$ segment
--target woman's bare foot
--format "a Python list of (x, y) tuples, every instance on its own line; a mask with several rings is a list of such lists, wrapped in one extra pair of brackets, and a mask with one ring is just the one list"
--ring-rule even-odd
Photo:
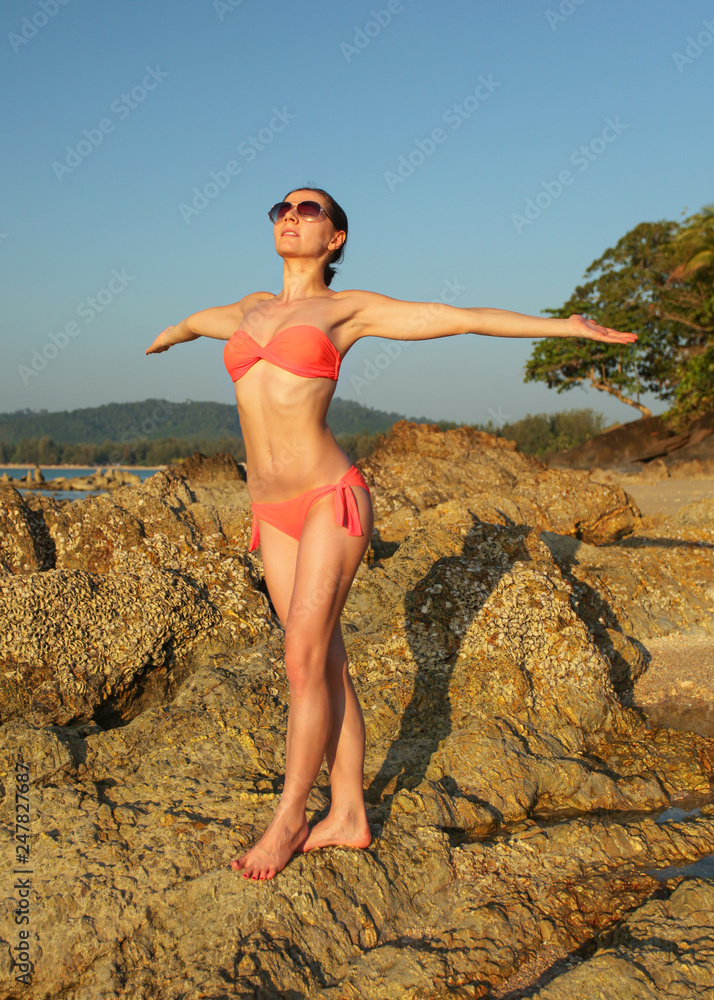
[(306, 818), (298, 830), (291, 829), (282, 818), (275, 816), (259, 841), (243, 855), (230, 863), (235, 870), (243, 869), (242, 875), (247, 878), (266, 880), (272, 878), (283, 869), (293, 855), (300, 852), (309, 832)]
[(310, 832), (301, 849), (303, 853), (310, 850), (330, 846), (340, 846), (352, 848), (367, 848), (371, 842), (371, 834), (365, 814), (360, 817), (350, 816), (336, 817), (330, 813), (327, 817), (315, 825)]

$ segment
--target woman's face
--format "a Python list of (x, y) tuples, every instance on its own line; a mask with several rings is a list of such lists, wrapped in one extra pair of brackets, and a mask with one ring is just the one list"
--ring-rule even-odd
[[(319, 257), (333, 252), (343, 243), (346, 235), (342, 230), (338, 231), (325, 213), (321, 213), (317, 221), (306, 220), (299, 215), (296, 208), (292, 206), (281, 220), (274, 225), (275, 249), (282, 258), (295, 257)], [(288, 194), (285, 200), (295, 206), (304, 200), (316, 202), (326, 209), (325, 201), (321, 195), (309, 189), (298, 189)]]

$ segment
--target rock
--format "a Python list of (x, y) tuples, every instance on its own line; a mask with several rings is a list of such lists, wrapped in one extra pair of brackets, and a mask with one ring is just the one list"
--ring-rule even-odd
[(1, 487), (0, 492), (0, 564), (6, 572), (15, 573), (33, 572), (50, 568), (54, 558), (54, 546), (44, 523), (41, 513), (26, 502), (17, 490), (12, 487)]
[(95, 481), (93, 477), (86, 477), (74, 476), (66, 478), (66, 488), (70, 490), (83, 491), (89, 491), (95, 489)]
[[(17, 719), (0, 728), (0, 759), (9, 772), (19, 748), (30, 763), (35, 801), (48, 821), (33, 842), (35, 897), (31, 945), (43, 949), (31, 995), (54, 995), (69, 988), (78, 996), (119, 995), (131, 981), (133, 996), (177, 999), (192, 991), (214, 996), (296, 995), (322, 997), (402, 998), (480, 986), (482, 995), (505, 980), (541, 948), (546, 925), (550, 941), (572, 950), (621, 920), (656, 888), (656, 879), (644, 869), (691, 861), (707, 850), (714, 835), (713, 819), (704, 817), (662, 825), (650, 819), (620, 822), (601, 818), (569, 819), (553, 826), (524, 821), (495, 839), (451, 843), (448, 825), (479, 805), (466, 803), (444, 815), (394, 809), (368, 851), (328, 850), (297, 858), (270, 884), (245, 883), (226, 864), (263, 827), (276, 803), (268, 777), (282, 760), (271, 733), (285, 716), (269, 698), (278, 665), (256, 651), (236, 671), (227, 661), (198, 670), (169, 707), (149, 709), (119, 730), (44, 731)], [(8, 950), (0, 964), (8, 997), (25, 996), (8, 976)], [(254, 712), (263, 697), (268, 712), (260, 728), (250, 727)], [(316, 791), (310, 809), (324, 807), (324, 793)]]
[(194, 499), (181, 480), (167, 478), (147, 488), (125, 487), (110, 497), (91, 498), (61, 507), (40, 497), (33, 512), (14, 490), (2, 509), (14, 546), (3, 549), (3, 564), (12, 575), (0, 579), (0, 719), (22, 714), (36, 725), (98, 718), (127, 718), (157, 699), (162, 700), (191, 664), (196, 643), (230, 643), (238, 649), (266, 631), (266, 601), (252, 585), (242, 537), (233, 523), (229, 540), (218, 518), (201, 509), (193, 516)]
[(615, 427), (590, 439), (583, 444), (567, 450), (543, 456), (545, 464), (551, 468), (562, 468), (583, 469), (595, 467), (605, 468), (622, 467), (635, 462), (639, 454), (652, 446), (672, 436), (666, 425), (660, 416), (639, 419)]
[(142, 481), (139, 475), (123, 469), (113, 467), (106, 470), (105, 475), (110, 478), (113, 484), (132, 485), (140, 485)]
[(168, 688), (167, 667), (176, 665), (175, 652), (217, 623), (220, 617), (207, 596), (180, 578), (149, 569), (139, 572), (98, 576), (79, 571), (47, 570), (39, 584), (27, 575), (5, 578), (0, 584), (2, 615), (0, 698), (3, 720), (19, 714), (38, 725), (132, 714), (132, 706), (140, 699), (146, 684)]
[[(669, 758), (659, 767), (650, 758), (648, 779), (634, 781), (608, 764), (575, 763), (572, 754), (584, 754), (598, 733), (602, 761), (611, 753), (606, 744), (640, 732), (637, 717), (623, 709), (613, 690), (613, 665), (602, 655), (600, 637), (576, 614), (577, 600), (568, 581), (556, 573), (548, 552), (533, 531), (480, 524), (453, 501), (422, 515), (423, 523), (386, 563), (359, 572), (345, 610), (349, 658), (362, 679), (361, 696), (377, 710), (369, 725), (377, 754), (388, 751), (370, 788), (370, 796), (401, 788), (423, 788), (422, 799), (439, 797), (432, 784), (448, 778), (450, 797), (480, 803), (486, 810), (479, 822), (482, 832), (497, 821), (516, 821), (535, 811), (547, 812), (565, 808), (653, 808), (663, 802), (662, 775), (673, 764)], [(613, 627), (610, 640), (630, 652), (627, 638)], [(689, 773), (686, 779), (700, 789), (706, 778)], [(401, 593), (408, 594), (404, 611), (398, 606)], [(688, 756), (698, 751), (682, 749), (682, 767)]]
[(643, 483), (658, 483), (671, 477), (670, 470), (661, 456), (646, 464), (638, 475), (637, 480)]
[(656, 527), (648, 524), (638, 527), (631, 536), (607, 547), (596, 547), (545, 532), (542, 536), (560, 567), (574, 588), (579, 616), (596, 632), (604, 628), (625, 629), (641, 641), (682, 629), (702, 628), (710, 630), (714, 603), (714, 500), (702, 500), (682, 508), (678, 514), (659, 520)]
[(381, 521), (395, 510), (406, 508), (416, 512), (430, 508), (456, 497), (465, 497), (492, 491), (502, 494), (511, 490), (521, 477), (530, 477), (543, 468), (539, 462), (518, 452), (513, 442), (467, 428), (442, 432), (437, 427), (400, 421), (394, 425), (389, 436), (370, 456), (358, 463), (370, 485), (375, 487), (374, 505), (376, 518)]
[(245, 471), (230, 455), (223, 453), (218, 453), (208, 457), (197, 451), (191, 456), (171, 468), (180, 477), (202, 483), (210, 483), (226, 481), (245, 481), (246, 477)]
[(550, 530), (570, 535), (595, 545), (605, 545), (633, 532), (641, 521), (641, 515), (634, 500), (621, 488), (592, 482), (585, 473), (549, 470), (519, 484), (512, 497), (522, 510), (527, 511), (528, 522), (542, 530)]
[(36, 485), (41, 485), (45, 483), (45, 479), (39, 466), (35, 466), (33, 474), (33, 483)]
[(642, 518), (635, 503), (621, 488), (592, 482), (585, 473), (545, 470), (539, 462), (516, 451), (514, 442), (466, 428), (443, 432), (434, 427), (403, 422), (394, 425), (392, 433), (376, 451), (360, 464), (370, 486), (374, 487), (375, 522), (381, 542), (399, 542), (415, 524), (415, 515), (455, 497), (467, 499), (472, 512), (479, 518), (497, 523), (521, 523), (574, 535), (597, 544), (604, 544), (631, 532)]
[(99, 474), (98, 473), (91, 476), (87, 481), (91, 486), (91, 490), (104, 489), (117, 485), (113, 477), (109, 475)]
[(637, 909), (610, 937), (610, 943), (576, 968), (559, 977), (546, 987), (531, 995), (538, 1000), (570, 1000), (575, 996), (616, 997), (620, 1000), (647, 1000), (651, 998), (704, 997), (714, 994), (714, 933), (711, 917), (714, 907), (714, 886), (700, 879), (687, 879), (667, 898), (652, 899)]
[(572, 449), (543, 456), (544, 463), (551, 468), (583, 469), (596, 467), (603, 468), (618, 468), (623, 471), (637, 463), (650, 463), (656, 459), (667, 468), (675, 468), (682, 463), (697, 461), (714, 462), (714, 410), (693, 421), (683, 433), (673, 434), (664, 418), (660, 416), (636, 420), (595, 436), (584, 443)]
[[(233, 872), (228, 863), (258, 837), (273, 814), (284, 773), (288, 700), (282, 630), (270, 613), (255, 561), (247, 557), (250, 516), (242, 480), (196, 481), (172, 469), (104, 496), (61, 504), (0, 489), (0, 798), (3, 857), (14, 857), (15, 763), (27, 761), (34, 812), (31, 947), (36, 971), (30, 988), (13, 979), (13, 931), (0, 941), (0, 993), (8, 998), (73, 997), (321, 997), (331, 1000), (396, 1000), (503, 995), (516, 972), (550, 954), (599, 952), (541, 989), (565, 989), (576, 972), (575, 996), (617, 995), (613, 969), (628, 983), (665, 957), (656, 939), (701, 943), (695, 968), (671, 969), (686, 984), (706, 984), (713, 960), (696, 911), (711, 912), (707, 894), (667, 900), (655, 872), (697, 860), (714, 852), (714, 807), (704, 804), (711, 795), (714, 741), (691, 733), (648, 728), (627, 702), (635, 678), (647, 666), (649, 640), (690, 626), (705, 632), (714, 606), (714, 518), (707, 500), (656, 523), (639, 518), (625, 493), (579, 473), (547, 470), (496, 437), (403, 424), (364, 468), (377, 483), (378, 531), (344, 608), (344, 636), (367, 730), (365, 786), (373, 843), (364, 851), (333, 848), (297, 856), (274, 881), (256, 885)], [(324, 767), (307, 803), (311, 822), (324, 815), (331, 799)], [(679, 821), (659, 815), (675, 800), (694, 811)], [(18, 903), (6, 896), (8, 918)]]

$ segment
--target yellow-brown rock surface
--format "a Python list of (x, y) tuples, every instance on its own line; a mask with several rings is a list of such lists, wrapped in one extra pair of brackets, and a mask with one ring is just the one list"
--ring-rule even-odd
[[(104, 497), (60, 504), (0, 488), (0, 660), (0, 765), (4, 857), (15, 857), (15, 771), (18, 754), (27, 763), (32, 814), (31, 985), (15, 980), (16, 898), (6, 892), (0, 941), (0, 993), (10, 998), (310, 998), (386, 1000), (495, 996), (518, 970), (546, 955), (584, 949), (595, 956), (543, 987), (542, 997), (593, 995), (623, 967), (635, 982), (646, 931), (676, 920), (678, 948), (709, 939), (695, 916), (709, 905), (706, 884), (659, 880), (653, 872), (714, 854), (714, 811), (711, 806), (714, 741), (691, 733), (648, 729), (627, 702), (635, 678), (647, 665), (647, 640), (685, 628), (710, 629), (714, 592), (712, 513), (704, 501), (653, 528), (622, 491), (549, 470), (490, 436), (403, 425), (363, 467), (374, 488), (377, 531), (344, 610), (344, 632), (368, 733), (364, 783), (374, 843), (365, 851), (330, 849), (299, 856), (269, 884), (245, 882), (228, 863), (258, 836), (273, 813), (283, 774), (288, 695), (282, 663), (282, 634), (260, 585), (260, 561), (245, 552), (250, 524), (243, 482), (200, 483), (168, 473)], [(710, 948), (693, 968), (680, 961), (676, 982), (701, 997), (714, 967)], [(308, 801), (311, 817), (319, 816), (330, 800), (324, 771)], [(675, 800), (687, 808), (664, 822), (657, 818)]]

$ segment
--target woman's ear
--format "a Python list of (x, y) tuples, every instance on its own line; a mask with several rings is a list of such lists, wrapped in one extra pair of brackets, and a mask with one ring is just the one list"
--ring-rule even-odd
[(345, 231), (340, 230), (335, 233), (328, 245), (329, 249), (335, 250), (342, 246), (345, 241), (346, 237)]

